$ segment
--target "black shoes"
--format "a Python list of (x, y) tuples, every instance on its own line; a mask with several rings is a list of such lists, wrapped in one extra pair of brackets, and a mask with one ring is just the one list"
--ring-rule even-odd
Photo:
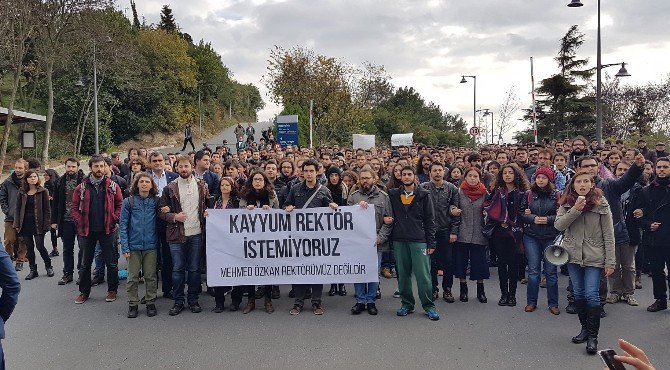
[(361, 313), (366, 310), (366, 305), (362, 303), (356, 303), (351, 309), (351, 313), (355, 315), (357, 315)]
[(608, 315), (607, 314), (604, 309), (604, 304), (601, 304), (600, 309), (600, 318), (604, 318)]
[(329, 289), (328, 296), (335, 296), (337, 293), (337, 284), (331, 284), (330, 291)]
[(138, 306), (129, 306), (129, 309), (127, 315), (128, 318), (137, 318), (138, 314)]
[(367, 304), (367, 310), (370, 316), (371, 315), (377, 315), (378, 313), (378, 311), (375, 304), (374, 303), (371, 303)]
[(146, 312), (148, 317), (152, 317), (157, 315), (157, 310), (155, 305), (153, 304), (147, 304), (146, 308)]
[(507, 294), (502, 294), (502, 295), (498, 303), (499, 306), (507, 306), (509, 301), (509, 299)]
[(273, 299), (279, 299), (280, 297), (280, 291), (279, 286), (272, 286), (272, 290), (271, 297)]
[(225, 311), (224, 305), (219, 305), (217, 304), (213, 309), (212, 311), (215, 313), (221, 313)]
[(477, 299), (478, 299), (480, 303), (487, 303), (487, 297), (486, 297), (484, 289), (484, 285), (481, 283), (477, 283)]
[(59, 255), (59, 251), (57, 249), (53, 249), (51, 253), (48, 255), (51, 257), (58, 257)]
[(192, 313), (198, 313), (202, 312), (202, 307), (198, 304), (200, 303), (196, 302), (192, 304), (189, 304), (189, 308)]
[(347, 294), (347, 293), (346, 289), (345, 284), (339, 284), (339, 288), (338, 293), (340, 296), (346, 296)]
[(463, 302), (468, 302), (468, 291), (467, 282), (461, 282), (460, 285), (460, 301)]
[(255, 292), (255, 299), (259, 299), (263, 298), (264, 294), (264, 287), (262, 286), (258, 286)]
[(455, 299), (452, 294), (451, 289), (445, 289), (443, 293), (443, 299), (448, 303), (454, 303), (455, 301)]
[(647, 311), (650, 312), (656, 312), (660, 311), (665, 310), (668, 308), (667, 304), (667, 300), (661, 299), (657, 299), (654, 303), (647, 307)]
[(507, 306), (512, 307), (513, 307), (517, 305), (517, 301), (515, 295), (510, 294), (508, 297)]
[(35, 269), (31, 269), (29, 274), (25, 277), (25, 280), (31, 280), (39, 276), (37, 270)]
[(575, 307), (574, 302), (569, 302), (568, 306), (566, 306), (566, 310), (565, 308), (566, 313), (571, 314), (576, 314), (577, 312), (576, 308)]
[(587, 318), (586, 303), (583, 301), (577, 301), (572, 304), (579, 319), (581, 327), (580, 333), (576, 336), (572, 338), (572, 343), (578, 344), (586, 342), (589, 336), (587, 326)]
[(294, 289), (291, 289), (288, 294), (289, 298), (295, 298), (295, 294)]
[(182, 304), (175, 304), (169, 311), (169, 315), (171, 316), (175, 316), (180, 314), (183, 310), (184, 309), (184, 305)]
[(232, 303), (229, 308), (230, 313), (231, 312), (234, 312), (239, 310), (240, 303)]
[(55, 274), (53, 268), (54, 267), (48, 266), (50, 267), (46, 267), (46, 272), (48, 277), (52, 277), (56, 275)]
[(437, 290), (433, 290), (432, 296), (432, 300), (433, 302), (439, 299), (439, 289), (435, 289)]
[(15, 271), (19, 272), (22, 271), (23, 267), (23, 263), (19, 262), (17, 262), (15, 266)]
[(602, 311), (600, 307), (595, 307), (587, 309), (587, 324), (588, 336), (586, 350), (587, 354), (593, 355), (597, 353), (598, 349), (598, 337), (600, 324), (601, 314)]
[(100, 284), (104, 283), (104, 278), (96, 276), (91, 280), (91, 285), (94, 286), (100, 285)]

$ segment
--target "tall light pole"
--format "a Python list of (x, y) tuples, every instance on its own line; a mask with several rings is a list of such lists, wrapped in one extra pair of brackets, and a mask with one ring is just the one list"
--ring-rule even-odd
[[(472, 78), (474, 83), (473, 96), (473, 127), (477, 126), (476, 117), (476, 76), (472, 75), (462, 75), (462, 79), (459, 83), (467, 83), (466, 77), (467, 78)], [(476, 139), (473, 135), (473, 147), (477, 146), (476, 145)]]
[(484, 113), (483, 116), (487, 116), (490, 115), (491, 117), (491, 144), (495, 143), (494, 142), (494, 116), (493, 111), (488, 109), (484, 109)]

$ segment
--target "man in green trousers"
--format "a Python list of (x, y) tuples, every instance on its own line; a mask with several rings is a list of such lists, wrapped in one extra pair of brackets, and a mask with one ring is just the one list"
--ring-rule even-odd
[(422, 307), (430, 320), (439, 320), (439, 315), (432, 300), (432, 286), (430, 274), (430, 262), (429, 255), (434, 252), (436, 243), (435, 237), (436, 229), (433, 206), (428, 191), (416, 185), (416, 175), (413, 167), (407, 166), (401, 170), (401, 177), (402, 187), (390, 190), (389, 195), (393, 211), (394, 219), (392, 237), (398, 274), (398, 283), (402, 306), (397, 312), (397, 316), (406, 316), (414, 311), (415, 300), (412, 289), (412, 281), (411, 277), (413, 272), (417, 282), (417, 288)]

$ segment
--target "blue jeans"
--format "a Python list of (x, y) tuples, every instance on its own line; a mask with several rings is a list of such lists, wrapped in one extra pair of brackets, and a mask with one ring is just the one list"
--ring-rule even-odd
[(3, 350), (2, 345), (2, 341), (0, 338), (0, 369), (5, 369), (4, 351)]
[[(374, 304), (376, 301), (376, 293), (379, 287), (379, 282), (371, 282), (367, 283), (354, 283), (356, 303), (365, 304)], [(380, 267), (382, 258), (382, 252), (378, 251), (377, 256), (378, 268)]]
[(175, 304), (184, 304), (184, 286), (188, 283), (187, 296), (187, 303), (193, 304), (198, 302), (199, 293), (201, 292), (201, 280), (199, 268), (201, 249), (201, 234), (188, 236), (185, 243), (170, 243), (170, 250), (173, 263), (172, 280), (173, 289), (172, 292)]
[(592, 308), (600, 307), (600, 297), (599, 293), (600, 283), (603, 268), (584, 266), (571, 263), (567, 264), (568, 270), (573, 286), (574, 300), (586, 300), (587, 307)]
[(544, 259), (544, 250), (552, 244), (553, 240), (549, 239), (548, 240), (538, 239), (530, 236), (524, 235), (524, 239), (525, 252), (528, 262), (527, 304), (531, 304), (537, 306), (537, 304), (542, 263), (544, 263), (544, 267), (547, 284), (548, 307), (558, 307), (558, 284), (557, 267)]

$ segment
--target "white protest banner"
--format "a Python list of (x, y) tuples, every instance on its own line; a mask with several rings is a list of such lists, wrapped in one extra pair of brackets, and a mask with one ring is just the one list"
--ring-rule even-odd
[(375, 135), (357, 134), (353, 134), (352, 137), (353, 146), (352, 144), (353, 149), (362, 149), (367, 150), (375, 147)]
[(373, 207), (364, 210), (358, 206), (347, 206), (335, 211), (326, 207), (321, 208), (295, 209), (291, 212), (281, 210), (209, 209), (206, 223), (207, 281), (210, 286), (352, 283), (378, 281), (375, 215)]
[(413, 133), (407, 133), (403, 134), (392, 134), (391, 139), (391, 146), (395, 147), (403, 145), (407, 146), (411, 146), (413, 143)]

